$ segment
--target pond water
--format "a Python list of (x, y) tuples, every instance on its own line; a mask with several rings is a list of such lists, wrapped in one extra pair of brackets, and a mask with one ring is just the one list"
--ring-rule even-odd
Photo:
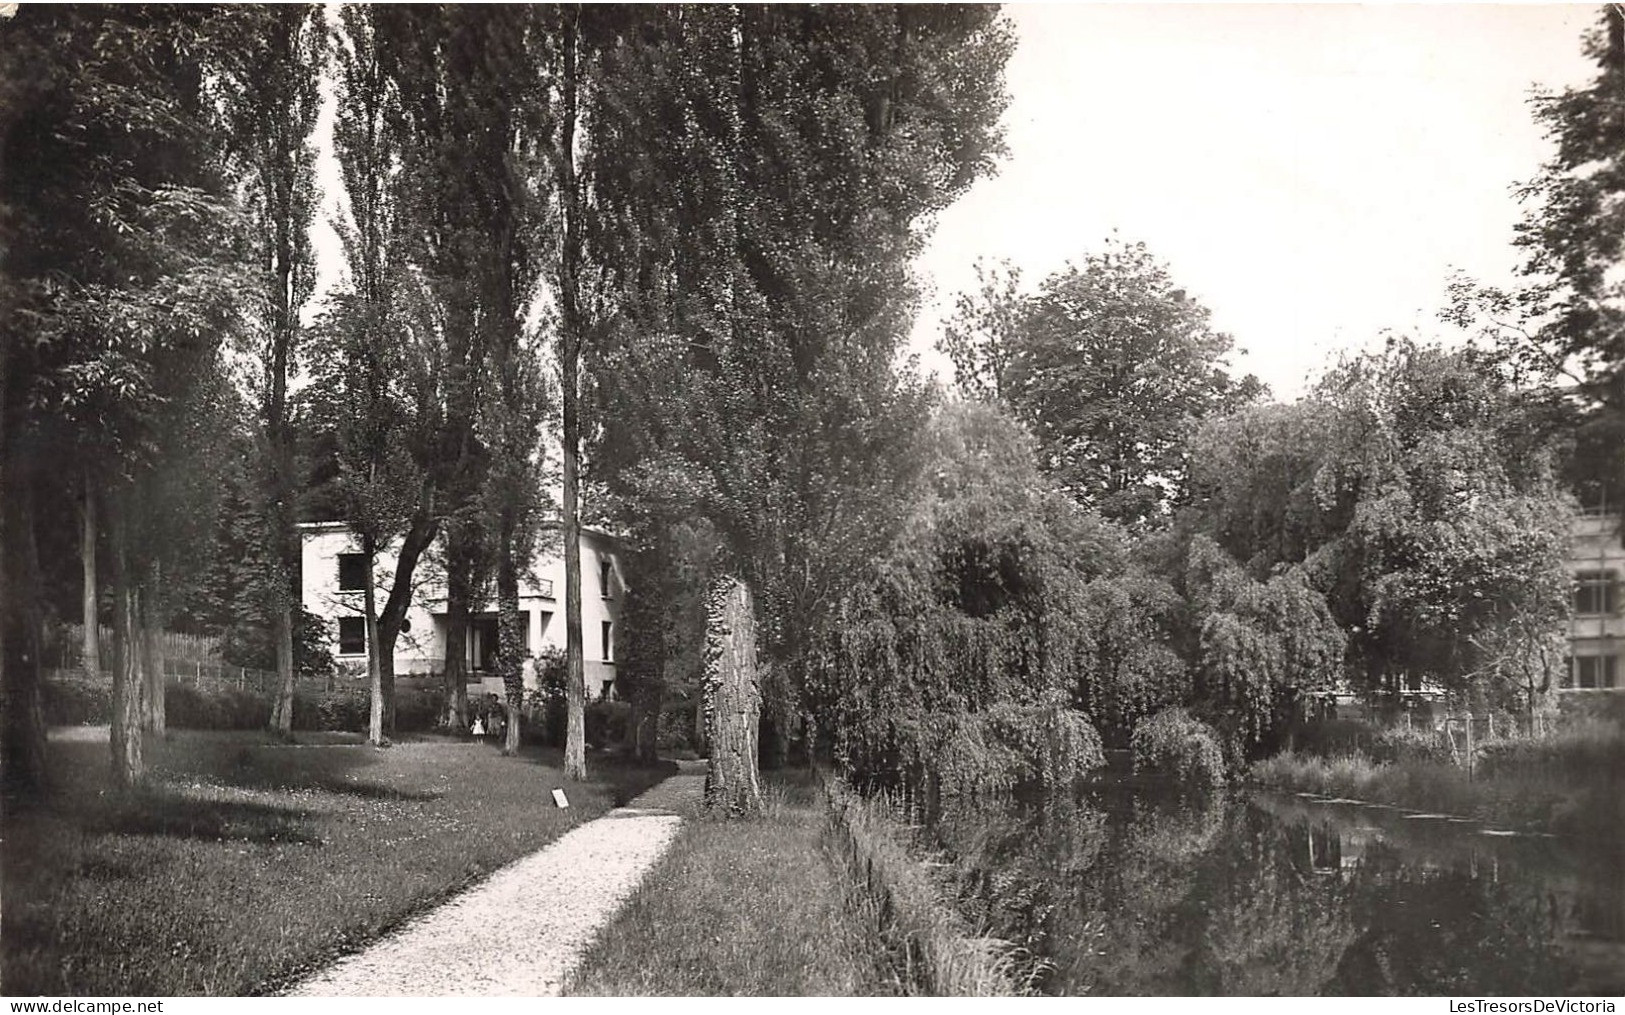
[(986, 934), (1018, 943), (1043, 960), (1036, 984), (1043, 993), (1119, 995), (1376, 995), (1617, 994), (1625, 992), (1625, 850), (1544, 837), (1496, 834), (1480, 825), (1380, 808), (1245, 791), (1200, 801), (1109, 780), (1059, 802), (948, 803), (919, 829), (919, 846), (971, 922)]

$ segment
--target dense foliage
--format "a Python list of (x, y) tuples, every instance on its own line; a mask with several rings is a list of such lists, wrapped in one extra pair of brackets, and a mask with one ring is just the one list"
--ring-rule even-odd
[(1112, 241), (1104, 250), (1047, 277), (1036, 294), (1022, 294), (1015, 269), (983, 269), (981, 292), (959, 298), (956, 315), (946, 323), (942, 347), (954, 364), (961, 388), (974, 396), (1002, 400), (1034, 435), (1043, 471), (1065, 492), (1113, 520), (1135, 525), (1165, 520), (1171, 507), (1182, 499), (1188, 467), (1188, 439), (1200, 420), (1256, 399), (1264, 390), (1255, 377), (1232, 378), (1226, 359), (1234, 340), (1210, 327), (1208, 310), (1182, 290), (1144, 245)]
[[(1274, 650), (1292, 668), (1328, 671), (1338, 653), (1335, 636), (1318, 637), (1328, 612), (1347, 641), (1351, 672), (1363, 687), (1396, 693), (1411, 679), (1427, 676), (1449, 688), (1527, 707), (1550, 687), (1561, 653), (1554, 643), (1567, 607), (1568, 581), (1565, 564), (1571, 503), (1556, 481), (1542, 431), (1531, 424), (1527, 401), (1511, 388), (1496, 357), (1393, 340), (1383, 352), (1350, 359), (1329, 372), (1309, 397), (1296, 405), (1259, 407), (1213, 423), (1195, 441), (1202, 524), (1220, 548), (1256, 578), (1276, 604), (1265, 609), (1300, 634)], [(1222, 645), (1232, 656), (1243, 647), (1228, 635)]]
[[(1405, 341), (1339, 363), (1297, 404), (1260, 404), (1261, 385), (1231, 370), (1232, 341), (1145, 247), (1113, 241), (1027, 292), (1007, 265), (960, 299), (943, 341), (969, 402), (947, 399), (901, 358), (921, 290), (912, 272), (935, 216), (991, 171), (1000, 152), (1011, 29), (993, 8), (953, 5), (648, 7), (46, 8), (29, 5), (0, 25), (0, 220), (12, 241), (0, 250), (0, 549), (7, 775), (35, 783), (44, 772), (39, 647), (46, 622), (78, 615), (116, 627), (115, 756), (121, 781), (139, 780), (141, 732), (162, 732), (164, 687), (147, 635), (171, 626), (222, 634), (232, 661), (283, 670), (275, 727), (294, 724), (293, 672), (322, 670), (321, 632), (294, 607), (292, 525), (302, 510), (346, 519), (368, 559), (393, 554), (387, 588), (365, 570), (369, 737), (380, 743), (394, 721), (392, 651), (425, 568), (447, 583), (444, 726), (467, 720), (460, 638), (479, 603), (496, 599), (508, 710), (522, 705), (519, 581), (553, 501), (549, 414), (560, 409), (569, 656), (544, 662), (543, 714), (564, 708), (570, 772), (584, 766), (576, 525), (584, 517), (618, 530), (628, 592), (616, 641), (623, 706), (597, 710), (592, 737), (624, 737), (646, 755), (677, 739), (667, 703), (704, 717), (705, 590), (726, 579), (742, 586), (762, 651), (740, 668), (744, 702), (761, 702), (763, 754), (835, 756), (863, 777), (926, 780), (951, 793), (1068, 782), (1139, 731), (1170, 728), (1187, 707), (1234, 752), (1270, 748), (1305, 696), (1343, 684), (1391, 696), (1425, 677), (1499, 707), (1536, 708), (1560, 661), (1569, 503), (1559, 481), (1618, 462), (1616, 224), (1609, 218), (1624, 21), (1609, 13), (1598, 86), (1541, 100), (1539, 114), (1561, 142), (1522, 240), (1543, 288), (1487, 304), (1537, 323), (1518, 355), (1449, 351)], [(311, 240), (321, 80), (332, 81), (343, 277), (318, 295)], [(1565, 399), (1594, 413), (1565, 465), (1551, 454)], [(1535, 356), (1580, 371), (1575, 393), (1529, 392)]]
[(1223, 785), (1227, 779), (1227, 766), (1218, 734), (1209, 726), (1195, 719), (1183, 709), (1171, 708), (1158, 713), (1135, 728), (1131, 744), (1131, 750), (1135, 772), (1170, 777), (1183, 784), (1216, 787)]

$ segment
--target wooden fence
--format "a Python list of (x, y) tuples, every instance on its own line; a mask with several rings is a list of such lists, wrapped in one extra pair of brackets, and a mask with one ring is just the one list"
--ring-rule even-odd
[[(160, 636), (164, 658), (203, 663), (221, 663), (221, 639), (217, 636), (202, 636), (166, 631)], [(50, 668), (71, 669), (82, 666), (85, 642), (83, 625), (71, 623), (54, 628), (47, 634), (46, 663)], [(97, 634), (98, 655), (104, 667), (110, 664), (114, 649), (114, 637), (112, 627), (100, 625)]]
[[(165, 631), (161, 636), (163, 663), (166, 678), (179, 683), (204, 688), (232, 688), (272, 693), (279, 687), (276, 672), (238, 666), (221, 659), (220, 637), (191, 635)], [(83, 675), (84, 647), (83, 624), (64, 624), (48, 632), (43, 662), (49, 677)], [(102, 680), (111, 684), (114, 640), (112, 628), (105, 625), (98, 628), (98, 649)]]

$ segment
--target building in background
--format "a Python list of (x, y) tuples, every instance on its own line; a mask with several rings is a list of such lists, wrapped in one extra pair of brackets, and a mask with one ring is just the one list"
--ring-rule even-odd
[[(318, 522), (301, 524), (301, 582), (303, 608), (327, 622), (333, 654), (342, 671), (366, 675), (366, 649), (363, 602), (366, 563), (358, 539), (344, 522)], [(604, 532), (583, 528), (581, 536), (582, 628), (585, 685), (588, 698), (613, 697), (615, 684), (615, 647), (624, 592), (613, 539)], [(396, 675), (437, 675), (443, 673), (448, 620), (444, 574), (427, 553), (416, 570), (416, 587), (393, 656)], [(558, 532), (544, 533), (529, 574), (520, 576), (520, 609), (525, 621), (527, 653), (536, 654), (549, 647), (565, 650), (564, 563)], [(474, 604), (470, 618), (466, 657), (469, 694), (502, 693), (502, 685), (493, 668), (498, 642), (495, 598)], [(393, 584), (392, 568), (398, 545), (378, 554), (375, 575), (379, 608)], [(534, 667), (526, 667), (527, 688), (535, 687)]]
[(1625, 645), (1625, 617), (1621, 613), (1620, 581), (1625, 571), (1625, 554), (1620, 515), (1602, 508), (1584, 510), (1575, 517), (1569, 564), (1576, 583), (1568, 631), (1570, 662), (1560, 684), (1564, 691), (1619, 691), (1624, 689), (1619, 658)]

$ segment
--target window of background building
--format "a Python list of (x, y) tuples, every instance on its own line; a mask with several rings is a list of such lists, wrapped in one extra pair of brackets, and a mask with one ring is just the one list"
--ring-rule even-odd
[(1577, 585), (1574, 601), (1574, 612), (1578, 615), (1593, 615), (1612, 614), (1616, 607), (1616, 584), (1614, 571), (1583, 571), (1575, 574)]
[(340, 553), (338, 559), (339, 591), (363, 591), (365, 587), (366, 567), (365, 555), (358, 553)]
[(607, 662), (612, 660), (612, 621), (602, 621), (601, 626), (602, 648), (602, 660)]
[(364, 654), (366, 650), (364, 617), (340, 617), (339, 622), (339, 654), (344, 655)]
[(1575, 686), (1581, 689), (1605, 689), (1617, 687), (1617, 656), (1580, 656), (1575, 659)]
[(599, 573), (601, 594), (604, 599), (612, 598), (611, 587), (612, 562), (608, 559), (600, 559)]

